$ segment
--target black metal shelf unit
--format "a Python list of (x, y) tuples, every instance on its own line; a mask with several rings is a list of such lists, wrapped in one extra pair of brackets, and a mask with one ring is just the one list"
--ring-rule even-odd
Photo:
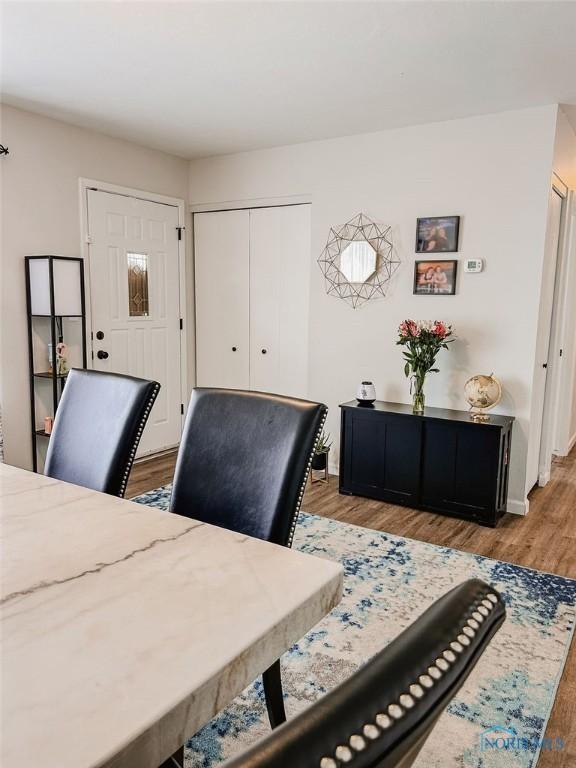
[[(80, 352), (79, 359), (83, 368), (87, 367), (86, 334), (86, 313), (83, 259), (79, 258), (51, 255), (25, 256), (26, 291), (28, 335), (30, 403), (33, 471), (38, 471), (38, 438), (50, 439), (50, 435), (37, 426), (36, 385), (47, 380), (52, 381), (51, 413), (47, 415), (55, 416), (60, 398), (66, 381), (66, 374), (59, 374), (56, 365), (56, 347), (58, 343), (66, 341), (65, 321), (69, 319), (80, 320)], [(56, 296), (55, 279), (55, 264), (63, 262), (77, 262), (78, 283), (77, 287), (81, 312), (70, 313), (60, 312)], [(46, 275), (47, 283), (46, 287), (49, 312), (33, 312), (34, 306), (31, 263), (38, 260), (45, 260), (47, 268)], [(53, 358), (51, 371), (36, 370), (35, 351), (35, 337), (42, 338), (41, 326), (47, 319), (49, 323), (48, 334), (43, 334), (50, 340)]]

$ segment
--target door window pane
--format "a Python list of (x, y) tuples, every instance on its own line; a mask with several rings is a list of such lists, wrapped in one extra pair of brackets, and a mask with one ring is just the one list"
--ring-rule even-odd
[(148, 256), (144, 254), (129, 252), (127, 253), (128, 273), (128, 288), (129, 316), (134, 317), (149, 316), (148, 268)]

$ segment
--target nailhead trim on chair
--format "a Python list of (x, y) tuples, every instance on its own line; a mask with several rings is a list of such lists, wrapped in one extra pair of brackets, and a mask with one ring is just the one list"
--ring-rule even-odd
[(336, 758), (343, 763), (347, 763), (352, 760), (354, 755), (349, 747), (344, 745), (341, 745), (336, 748), (335, 753)]
[(293, 517), (287, 543), (288, 548), (292, 546), (293, 539), (295, 532), (299, 514), (306, 486), (311, 467), (312, 461), (322, 433), (328, 413), (326, 409), (321, 423), (316, 434), (315, 439), (304, 474), (303, 480), (300, 488), (296, 508)]
[(425, 695), (425, 691), (423, 689), (419, 684), (415, 683), (415, 684), (410, 685), (409, 690), (411, 694), (415, 697), (419, 699), (424, 697), (423, 696)]
[(376, 725), (385, 730), (386, 730), (392, 725), (392, 721), (389, 716), (383, 713), (378, 713), (375, 719), (376, 721)]
[[(450, 643), (450, 647), (443, 651), (441, 656), (428, 668), (426, 673), (420, 675), (417, 682), (409, 686), (410, 693), (404, 693), (399, 696), (398, 701), (390, 703), (384, 712), (376, 714), (374, 723), (366, 723), (362, 729), (363, 736), (375, 742), (381, 735), (405, 715), (407, 710), (419, 705), (417, 699), (424, 698), (427, 689), (431, 689), (436, 683), (457, 659), (455, 651), (459, 654), (465, 653), (480, 624), (498, 602), (498, 597), (491, 592), (472, 606), (472, 618), (466, 619), (466, 625), (459, 631), (457, 640)], [(348, 746), (341, 744), (334, 750), (334, 756), (324, 756), (319, 763), (319, 768), (337, 768), (352, 761), (356, 753), (364, 750), (367, 745), (365, 739), (354, 733), (348, 740)]]
[(370, 739), (373, 740), (377, 739), (380, 735), (380, 731), (376, 725), (368, 723), (362, 729), (365, 736)]
[(122, 480), (119, 494), (120, 498), (123, 498), (126, 490), (128, 479), (134, 460), (137, 449), (149, 414), (154, 403), (160, 388), (160, 386), (156, 385), (147, 403), (141, 420), (137, 432), (135, 441), (129, 456), (128, 462), (126, 466)]

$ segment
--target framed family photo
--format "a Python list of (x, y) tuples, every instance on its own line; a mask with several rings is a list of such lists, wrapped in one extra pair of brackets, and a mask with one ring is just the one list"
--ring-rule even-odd
[(427, 261), (415, 261), (414, 284), (413, 293), (417, 295), (455, 295), (456, 286), (457, 260), (447, 260)]
[(417, 218), (416, 249), (416, 253), (427, 253), (456, 252), (458, 249), (459, 230), (460, 216), (449, 216), (445, 217), (437, 217)]

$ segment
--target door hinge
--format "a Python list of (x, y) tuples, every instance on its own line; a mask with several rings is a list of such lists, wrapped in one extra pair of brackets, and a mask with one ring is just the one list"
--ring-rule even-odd
[(560, 349), (559, 352), (559, 356), (562, 357), (563, 353), (563, 349)]
[(184, 413), (184, 405), (182, 402), (180, 407), (181, 409), (180, 411), (182, 416)]
[(93, 244), (94, 241), (92, 236), (89, 234), (87, 234), (85, 238), (85, 243), (88, 244)]
[(181, 241), (182, 239), (182, 233), (184, 229), (185, 231), (185, 227), (178, 226), (176, 228), (178, 236), (178, 240)]
[(179, 320), (179, 326), (180, 330), (183, 330), (183, 320), (181, 317)]

